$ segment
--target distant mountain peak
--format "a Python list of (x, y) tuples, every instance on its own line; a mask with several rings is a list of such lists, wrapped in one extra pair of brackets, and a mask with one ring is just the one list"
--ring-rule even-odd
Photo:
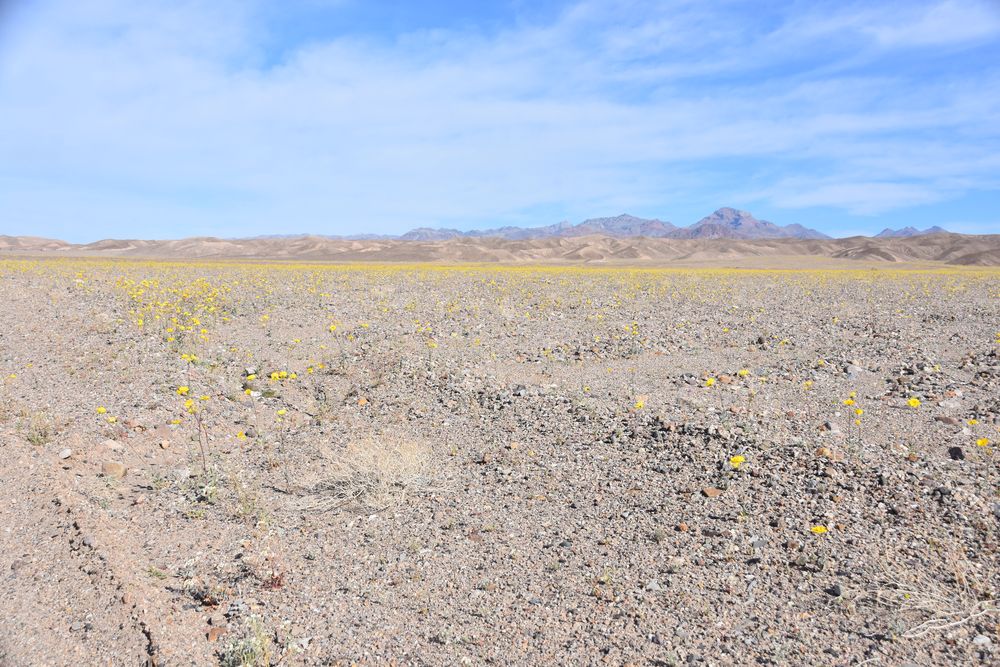
[(757, 239), (785, 238), (816, 239), (831, 238), (826, 235), (798, 224), (780, 226), (765, 220), (758, 220), (750, 212), (724, 206), (689, 227), (680, 230), (673, 236), (677, 238), (727, 238), (752, 240)]
[(888, 227), (874, 237), (877, 238), (906, 238), (931, 234), (945, 233), (949, 233), (948, 231), (939, 226), (933, 226), (924, 230), (920, 230), (912, 226), (907, 226), (900, 229), (894, 230)]

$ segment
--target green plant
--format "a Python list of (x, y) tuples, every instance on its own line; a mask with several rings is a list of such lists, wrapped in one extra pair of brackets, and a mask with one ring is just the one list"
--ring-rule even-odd
[(219, 663), (221, 667), (267, 667), (271, 666), (272, 640), (263, 623), (258, 617), (252, 616), (245, 620), (242, 632), (227, 643), (220, 653), (220, 659)]

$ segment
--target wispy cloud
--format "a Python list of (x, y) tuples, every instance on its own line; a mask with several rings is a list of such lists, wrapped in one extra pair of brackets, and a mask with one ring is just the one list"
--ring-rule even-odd
[(739, 3), (591, 1), (568, 5), (545, 22), (513, 22), (481, 31), (449, 26), (384, 34), (333, 32), (322, 39), (282, 45), (276, 58), (261, 5), (229, 1), (154, 3), (92, 0), (70, 3), (41, 3), (8, 18), (6, 46), (0, 48), (0, 194), (9, 224), (64, 231), (81, 224), (76, 236), (226, 234), (295, 230), (341, 232), (353, 229), (396, 231), (425, 223), (463, 226), (518, 220), (539, 209), (567, 218), (626, 210), (689, 217), (717, 204), (758, 205), (774, 210), (827, 206), (866, 216), (958, 197), (971, 190), (1000, 191), (997, 176), (1000, 147), (1000, 13), (988, 2), (945, 0), (927, 3), (792, 3), (788, 9), (752, 11)]

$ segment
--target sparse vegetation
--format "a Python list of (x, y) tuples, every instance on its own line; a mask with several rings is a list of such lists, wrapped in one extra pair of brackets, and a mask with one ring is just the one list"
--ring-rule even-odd
[[(32, 503), (43, 537), (53, 563), (68, 563), (52, 590), (122, 602), (103, 611), (139, 649), (150, 644), (179, 664), (285, 664), (295, 654), (310, 663), (439, 659), (449, 662), (538, 664), (557, 654), (574, 663), (684, 662), (801, 664), (903, 662), (918, 654), (944, 664), (990, 663), (996, 647), (996, 539), (1000, 374), (995, 322), (1000, 320), (1000, 273), (994, 270), (866, 271), (623, 270), (579, 267), (355, 266), (223, 262), (0, 261), (0, 292), (60, 296), (31, 302), (0, 331), (0, 404), (8, 406), (4, 479), (12, 503)], [(27, 582), (34, 564), (12, 547), (11, 582)], [(525, 618), (545, 620), (545, 632), (526, 633)]]

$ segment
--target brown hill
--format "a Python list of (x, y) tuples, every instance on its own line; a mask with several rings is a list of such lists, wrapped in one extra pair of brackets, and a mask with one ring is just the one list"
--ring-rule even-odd
[(51, 239), (0, 236), (0, 252), (12, 254), (68, 255), (168, 259), (263, 259), (354, 262), (403, 262), (566, 263), (657, 266), (678, 265), (760, 266), (823, 265), (941, 264), (979, 266), (1000, 266), (1000, 235), (931, 234), (910, 237), (826, 239), (796, 239), (782, 238), (749, 240), (728, 238), (706, 239), (630, 238), (602, 236), (558, 237), (540, 239), (458, 238), (425, 241), (375, 240), (342, 240), (316, 236), (230, 240), (206, 237), (162, 241), (140, 240), (104, 240), (88, 244), (73, 244)]

